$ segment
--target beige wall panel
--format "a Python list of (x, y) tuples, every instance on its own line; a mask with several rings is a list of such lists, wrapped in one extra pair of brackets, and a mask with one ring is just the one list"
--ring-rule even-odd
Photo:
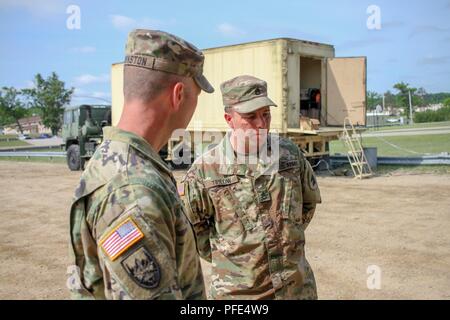
[[(223, 117), (223, 103), (220, 88), (220, 84), (225, 81), (240, 75), (251, 75), (267, 81), (268, 85), (268, 94), (271, 99), (281, 107), (281, 56), (280, 47), (277, 41), (271, 41), (204, 50), (205, 58), (204, 73), (215, 89), (214, 94), (201, 93), (196, 111), (188, 127), (189, 129), (193, 129), (201, 127), (205, 130), (213, 129), (226, 130), (228, 127)], [(272, 108), (272, 127), (278, 129), (282, 127), (282, 108)]]
[(287, 128), (299, 128), (300, 126), (299, 120), (300, 108), (300, 74), (301, 70), (300, 63), (300, 56), (297, 54), (289, 54), (287, 59), (288, 73), (287, 79), (288, 93), (288, 101), (289, 101), (287, 109)]
[(111, 75), (111, 79), (112, 101), (112, 126), (116, 126), (120, 118), (123, 108), (124, 97), (123, 96), (123, 63), (112, 64)]
[(366, 57), (356, 57), (354, 58), (338, 58), (328, 59), (327, 66), (327, 124), (342, 126), (346, 117), (349, 117), (354, 125), (365, 125), (366, 101)]

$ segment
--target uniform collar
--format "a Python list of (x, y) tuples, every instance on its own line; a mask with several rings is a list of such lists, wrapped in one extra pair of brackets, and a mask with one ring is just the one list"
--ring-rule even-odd
[[(257, 178), (267, 171), (268, 165), (261, 164), (261, 161), (253, 162), (253, 164), (238, 163), (238, 159), (236, 154), (231, 144), (230, 140), (231, 132), (228, 132), (222, 140), (219, 146), (220, 150), (220, 158), (219, 173), (225, 175), (236, 175), (249, 176)], [(268, 150), (270, 153), (271, 148), (270, 143), (271, 140), (269, 135), (268, 142)]]
[(131, 132), (120, 129), (120, 128), (110, 126), (103, 128), (103, 134), (104, 140), (120, 141), (129, 145), (138, 150), (148, 158), (154, 162), (165, 171), (172, 175), (171, 171), (167, 165), (149, 143), (143, 138)]

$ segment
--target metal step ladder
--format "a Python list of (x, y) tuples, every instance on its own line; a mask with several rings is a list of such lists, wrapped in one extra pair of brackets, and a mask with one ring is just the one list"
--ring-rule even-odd
[(371, 177), (373, 173), (365, 155), (363, 149), (361, 142), (361, 137), (357, 133), (350, 119), (347, 116), (344, 120), (344, 130), (341, 139), (348, 150), (347, 154), (348, 160), (354, 174), (354, 177), (360, 179)]

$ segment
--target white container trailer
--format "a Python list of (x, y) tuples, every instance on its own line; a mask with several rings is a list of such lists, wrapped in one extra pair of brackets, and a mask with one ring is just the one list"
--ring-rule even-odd
[[(204, 73), (216, 90), (213, 94), (202, 93), (199, 98), (198, 106), (188, 127), (189, 132), (201, 131), (205, 132), (216, 131), (225, 132), (228, 128), (223, 116), (223, 106), (220, 88), (221, 83), (239, 75), (252, 75), (268, 82), (268, 96), (279, 106), (272, 109), (272, 117), (271, 128), (282, 135), (290, 138), (300, 146), (308, 157), (321, 157), (328, 154), (327, 142), (339, 138), (346, 117), (356, 126), (366, 126), (366, 57), (335, 58), (335, 48), (331, 45), (287, 38), (276, 39), (212, 48), (203, 50), (205, 56)], [(114, 64), (112, 68), (112, 117), (113, 125), (117, 123), (123, 107), (123, 64)], [(319, 120), (320, 126), (314, 129), (300, 125), (300, 115)], [(177, 142), (173, 141), (169, 145), (169, 149)], [(319, 92), (320, 99), (316, 98)]]

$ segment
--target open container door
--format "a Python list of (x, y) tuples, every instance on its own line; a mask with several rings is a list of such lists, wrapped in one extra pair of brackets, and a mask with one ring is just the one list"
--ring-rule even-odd
[(349, 58), (345, 57), (343, 58), (328, 58), (326, 64), (327, 107), (326, 112), (327, 125), (332, 126), (344, 126), (344, 118), (348, 117), (354, 125), (366, 126), (366, 57), (353, 57)]

